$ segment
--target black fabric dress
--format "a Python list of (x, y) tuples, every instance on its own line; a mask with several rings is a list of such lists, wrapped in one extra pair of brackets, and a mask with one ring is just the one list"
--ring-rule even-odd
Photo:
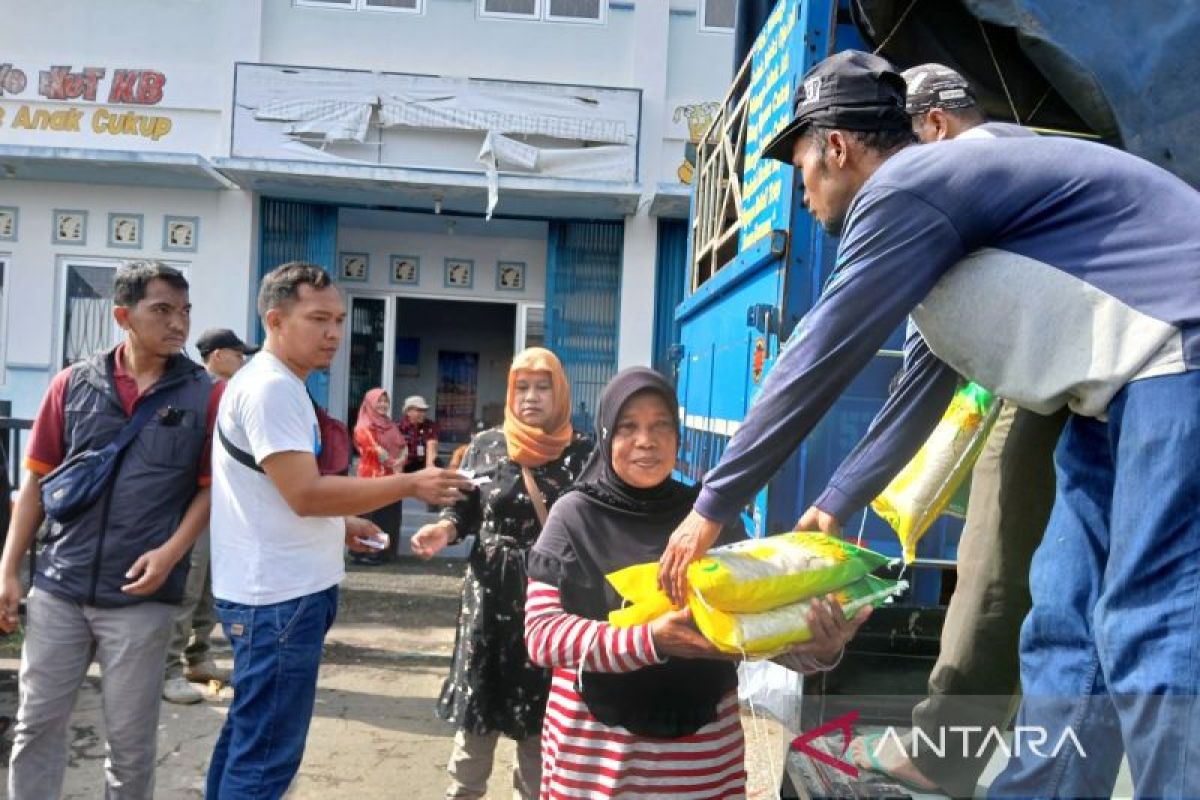
[[(500, 428), (477, 434), (460, 468), (474, 471), (476, 478), (489, 477), (490, 481), (441, 515), (455, 524), (459, 538), (476, 535), (468, 560), (452, 665), (437, 705), (438, 716), (475, 735), (499, 732), (516, 740), (540, 734), (549, 687), (549, 671), (529, 663), (524, 642), (524, 609), (527, 582), (526, 557), (542, 529), (523, 481), (521, 467), (508, 457), (505, 436)], [(530, 469), (548, 507), (572, 486), (592, 449), (592, 444), (577, 432), (558, 460)]]

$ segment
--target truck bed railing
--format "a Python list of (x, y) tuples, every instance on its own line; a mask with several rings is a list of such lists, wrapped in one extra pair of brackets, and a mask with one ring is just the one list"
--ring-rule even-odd
[(751, 66), (749, 55), (739, 69), (730, 88), (712, 122), (697, 145), (697, 174), (692, 221), (693, 242), (690, 291), (694, 290), (737, 256), (741, 228), (742, 196), (741, 177), (744, 173)]

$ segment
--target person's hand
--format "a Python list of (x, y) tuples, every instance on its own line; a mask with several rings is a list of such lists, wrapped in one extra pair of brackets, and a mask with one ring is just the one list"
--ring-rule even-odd
[(456, 533), (454, 524), (445, 519), (435, 523), (425, 525), (416, 532), (410, 542), (411, 548), (416, 555), (427, 561), (446, 546)]
[(671, 535), (666, 549), (659, 562), (658, 584), (669, 596), (678, 609), (686, 604), (688, 586), (687, 579), (687, 568), (694, 561), (704, 555), (720, 535), (721, 525), (702, 516), (692, 510)]
[(352, 552), (361, 553), (372, 553), (378, 551), (364, 544), (360, 540), (374, 540), (382, 542), (386, 545), (388, 536), (382, 532), (378, 525), (365, 518), (348, 515), (345, 519), (345, 543)]
[(814, 506), (810, 506), (796, 523), (795, 530), (800, 531), (818, 531), (833, 536), (842, 536), (842, 527), (838, 520), (831, 515)]
[(0, 632), (7, 633), (12, 633), (17, 629), (19, 621), (19, 605), (24, 593), (19, 576), (15, 575), (7, 575), (0, 578)]
[(469, 480), (460, 475), (457, 471), (432, 467), (428, 467), (419, 471), (406, 474), (412, 482), (411, 494), (430, 505), (452, 505), (464, 497), (473, 487)]
[(844, 611), (832, 594), (822, 598), (817, 598), (812, 601), (807, 617), (807, 623), (813, 637), (808, 641), (797, 645), (789, 651), (789, 655), (805, 657), (823, 665), (831, 665), (836, 661), (847, 643), (855, 636), (859, 628), (870, 616), (872, 609), (869, 605), (862, 609), (851, 619), (847, 621)]
[(178, 560), (166, 547), (159, 547), (141, 554), (124, 576), (133, 581), (121, 587), (122, 592), (137, 596), (149, 596), (158, 590), (165, 581)]
[(701, 658), (709, 659), (740, 660), (739, 657), (721, 651), (704, 637), (693, 624), (691, 609), (686, 607), (681, 610), (668, 612), (649, 623), (651, 634), (656, 652), (660, 657)]

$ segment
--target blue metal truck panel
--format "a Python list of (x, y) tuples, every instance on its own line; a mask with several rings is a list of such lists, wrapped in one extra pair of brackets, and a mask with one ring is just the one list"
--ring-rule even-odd
[[(837, 242), (826, 235), (803, 207), (800, 177), (791, 166), (757, 160), (759, 147), (790, 118), (792, 96), (799, 78), (814, 64), (836, 50), (864, 47), (856, 27), (838, 23), (836, 0), (779, 0), (755, 43), (748, 94), (741, 227), (737, 255), (694, 289), (677, 309), (682, 354), (678, 378), (678, 395), (684, 422), (680, 473), (689, 480), (698, 480), (716, 464), (792, 329), (816, 300), (832, 268)], [(744, 514), (747, 529), (756, 536), (790, 529), (863, 434), (886, 397), (889, 384), (898, 369), (903, 332), (899, 330)], [(954, 560), (961, 522), (944, 518), (923, 538), (917, 554), (923, 559)], [(898, 556), (899, 542), (889, 527), (868, 511), (863, 536), (870, 548)], [(915, 603), (936, 604), (940, 596), (941, 572), (924, 570), (913, 577)], [(853, 533), (859, 525), (857, 518), (847, 528)], [(693, 224), (698, 207), (693, 197)]]

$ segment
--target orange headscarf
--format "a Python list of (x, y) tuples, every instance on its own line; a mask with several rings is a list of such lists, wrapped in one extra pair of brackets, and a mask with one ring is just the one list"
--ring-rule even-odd
[[(537, 467), (556, 460), (571, 441), (573, 433), (570, 417), (572, 407), (570, 388), (560, 361), (551, 351), (538, 347), (530, 347), (517, 354), (512, 363), (508, 376), (504, 427), (508, 456), (522, 466)], [(519, 419), (513, 409), (516, 377), (519, 371), (538, 371), (550, 374), (554, 395), (554, 407), (544, 428), (526, 424)]]

